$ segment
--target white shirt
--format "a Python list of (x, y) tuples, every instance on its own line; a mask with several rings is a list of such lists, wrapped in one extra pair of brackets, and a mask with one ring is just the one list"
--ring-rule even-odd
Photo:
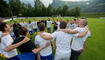
[(17, 55), (17, 50), (15, 49), (8, 52), (5, 52), (4, 49), (8, 47), (8, 46), (12, 44), (13, 40), (11, 36), (9, 35), (7, 35), (3, 37), (2, 36), (0, 46), (3, 51), (4, 56), (8, 57), (9, 58), (13, 57)]
[[(35, 39), (35, 43), (39, 45), (39, 47), (41, 47), (45, 45), (47, 43), (51, 41), (52, 40), (47, 40), (43, 39), (40, 35), (37, 35)], [(52, 53), (52, 49), (51, 45), (47, 47), (40, 51), (40, 55), (43, 56), (47, 56), (51, 54)], [(48, 35), (52, 35), (51, 34), (44, 32), (44, 34)]]
[(75, 24), (70, 24), (70, 29), (75, 29), (77, 26), (77, 24), (73, 23)]
[(66, 28), (69, 29), (70, 29), (71, 24), (69, 23), (68, 22)]
[(57, 29), (60, 29), (60, 22), (57, 22)]
[(47, 21), (47, 28), (51, 28), (52, 21)]
[(29, 31), (33, 31), (32, 30), (31, 26), (32, 28), (32, 23), (31, 23), (27, 25), (29, 26), (28, 27)]
[(11, 27), (11, 31), (10, 34), (11, 36), (15, 35), (13, 31), (13, 27)]
[[(90, 34), (89, 35), (89, 31), (86, 35), (87, 36), (81, 37), (83, 38), (78, 37), (74, 37), (73, 42), (72, 40), (72, 45), (71, 46), (73, 50), (78, 51), (83, 49), (83, 47), (84, 43)], [(80, 33), (85, 31), (85, 28), (82, 28), (78, 27), (74, 30), (76, 30)]]
[(33, 28), (36, 29), (37, 27), (37, 22), (32, 22)]
[(26, 23), (22, 23), (24, 22), (20, 23), (20, 24), (22, 27), (26, 27), (26, 29), (28, 24)]
[(76, 34), (69, 34), (62, 31), (57, 31), (53, 33), (52, 36), (54, 38), (56, 38), (56, 54), (61, 56), (62, 57), (68, 57), (72, 54), (69, 53), (71, 53), (71, 49), (70, 45), (72, 37), (75, 35), (78, 35)]

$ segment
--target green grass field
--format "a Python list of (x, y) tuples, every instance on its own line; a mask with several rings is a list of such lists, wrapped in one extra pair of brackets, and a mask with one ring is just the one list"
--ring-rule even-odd
[[(88, 25), (90, 30), (92, 34), (91, 38), (88, 38), (87, 41), (87, 46), (84, 53), (80, 55), (82, 56), (79, 57), (79, 60), (105, 60), (105, 19), (91, 18), (87, 18), (88, 22)], [(26, 22), (29, 20), (33, 21), (33, 18), (29, 19), (25, 19)], [(63, 18), (64, 20), (68, 19), (72, 20), (73, 19), (67, 18)], [(20, 19), (16, 19), (15, 21), (20, 22)], [(11, 22), (8, 22), (8, 24), (11, 24)], [(37, 20), (39, 19), (37, 18), (36, 18)], [(52, 29), (53, 31), (53, 26)], [(42, 17), (41, 19), (43, 19)], [(47, 19), (46, 17), (45, 19)], [(1, 58), (0, 60), (2, 60)]]

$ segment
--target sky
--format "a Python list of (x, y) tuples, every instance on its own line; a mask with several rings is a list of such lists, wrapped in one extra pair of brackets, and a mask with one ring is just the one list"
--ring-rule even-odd
[[(52, 0), (39, 0), (46, 5), (46, 6), (52, 3), (54, 1)], [(25, 3), (30, 3), (33, 7), (34, 5), (34, 1), (36, 0), (20, 0)], [(68, 1), (66, 2), (70, 1), (74, 2), (83, 1), (90, 1), (88, 0), (60, 0), (63, 1)], [(9, 0), (5, 0), (7, 1)], [(45, 3), (46, 1), (47, 3)], [(49, 2), (50, 3), (48, 3), (48, 2)]]

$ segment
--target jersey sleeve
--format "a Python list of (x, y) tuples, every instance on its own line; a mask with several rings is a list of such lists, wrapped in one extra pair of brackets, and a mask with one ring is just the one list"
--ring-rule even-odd
[(3, 43), (7, 46), (11, 45), (13, 43), (13, 39), (9, 38), (5, 38), (3, 41)]
[(52, 35), (52, 38), (56, 38), (57, 34), (57, 32), (53, 32), (55, 33), (52, 33), (51, 37)]
[(35, 44), (39, 44), (39, 40), (38, 42), (37, 37), (35, 37)]

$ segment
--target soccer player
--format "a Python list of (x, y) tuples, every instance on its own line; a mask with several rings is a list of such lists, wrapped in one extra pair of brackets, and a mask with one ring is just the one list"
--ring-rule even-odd
[(51, 22), (50, 18), (48, 18), (47, 25), (47, 29), (48, 33), (51, 33), (51, 28), (52, 20)]
[(24, 27), (28, 28), (27, 24), (28, 26), (28, 24), (24, 22), (24, 19), (21, 20), (22, 23), (19, 24), (23, 27)]
[(54, 25), (53, 30), (54, 33), (57, 29), (57, 23), (54, 19), (53, 27)]
[[(70, 45), (72, 37), (74, 36), (78, 37), (82, 37), (85, 36), (88, 31), (88, 29), (85, 30), (85, 31), (81, 33), (75, 34), (73, 33), (77, 33), (77, 30), (71, 30), (71, 34), (66, 33), (62, 31), (57, 31), (55, 32), (51, 35), (46, 35), (42, 33), (39, 33), (41, 37), (42, 37), (47, 40), (49, 39), (56, 38), (56, 47), (55, 60), (69, 60), (69, 59), (71, 55), (71, 49)], [(67, 26), (66, 22), (62, 21), (60, 25), (60, 29), (66, 29), (66, 24)]]
[(22, 26), (18, 23), (16, 21), (13, 25), (13, 31), (17, 39), (17, 37), (19, 37), (18, 29)]
[(10, 27), (10, 34), (13, 39), (17, 38), (16, 37), (13, 31), (13, 24), (11, 24)]
[[(35, 54), (33, 53), (36, 53), (40, 51), (50, 45), (47, 43), (40, 48), (36, 49), (34, 43), (33, 44), (32, 40), (29, 40), (29, 41), (19, 46), (17, 46), (19, 51), (20, 51), (21, 55), (20, 56), (20, 60), (35, 60)], [(18, 43), (22, 41), (23, 41), (24, 38), (27, 37), (28, 33), (28, 29), (24, 27), (21, 27), (19, 30), (20, 37), (16, 38), (12, 44), (13, 45)], [(9, 47), (4, 50), (6, 51), (10, 51), (15, 48)]]
[(33, 23), (32, 21), (33, 28), (33, 32), (37, 32), (37, 22), (35, 18)]
[(32, 28), (32, 24), (30, 20), (28, 23), (28, 28), (30, 36), (31, 39), (33, 34)]
[[(86, 40), (90, 35), (91, 37), (89, 30), (88, 33), (83, 37), (74, 37), (73, 41), (72, 42), (71, 48), (72, 52), (71, 51), (71, 56), (70, 60), (78, 60), (79, 55), (83, 52), (84, 52), (84, 51), (86, 47)], [(84, 31), (85, 31), (85, 29), (87, 25), (88, 22), (84, 19), (82, 19), (80, 20), (78, 25), (80, 26), (75, 29), (76, 30), (80, 33)], [(70, 30), (65, 30), (67, 29), (63, 30), (61, 30), (67, 33), (70, 33)]]
[(57, 21), (57, 29), (60, 29), (60, 23), (58, 19), (57, 19), (56, 23)]
[(66, 28), (69, 29), (70, 29), (70, 23), (68, 19), (66, 20), (67, 24)]
[[(1, 52), (5, 56), (6, 60), (20, 60), (18, 55), (18, 57), (17, 50), (16, 49), (14, 49), (8, 52), (6, 52), (4, 51), (5, 48), (9, 47), (9, 46), (13, 48), (15, 48), (16, 46), (20, 46), (21, 44), (24, 44), (24, 40), (22, 42), (19, 43), (14, 45), (11, 45), (12, 44), (13, 40), (9, 33), (10, 33), (10, 26), (5, 23), (0, 23), (0, 31), (2, 31), (2, 34), (6, 34), (5, 35), (1, 37), (1, 40), (0, 40), (0, 48), (1, 48), (0, 51), (3, 51)], [(10, 46), (11, 45), (11, 46)]]
[[(50, 45), (44, 49), (40, 51), (41, 60), (47, 60), (45, 59), (49, 60), (53, 60), (52, 49), (51, 45)], [(42, 47), (43, 46), (47, 43), (50, 43), (51, 38), (50, 40), (46, 40), (44, 39), (39, 35), (38, 34), (35, 38), (35, 43), (36, 43), (38, 47)], [(50, 34), (45, 32), (45, 26), (46, 28), (45, 23), (44, 24), (43, 22), (39, 24), (39, 28), (40, 32), (47, 35), (52, 35)]]

